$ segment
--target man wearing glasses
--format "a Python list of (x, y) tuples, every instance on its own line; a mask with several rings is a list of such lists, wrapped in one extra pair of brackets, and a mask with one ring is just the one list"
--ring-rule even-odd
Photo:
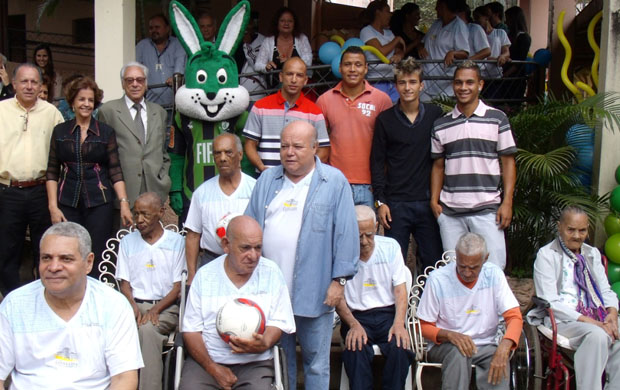
[[(135, 62), (130, 62), (121, 69), (121, 82), (126, 95), (119, 99), (110, 101), (102, 105), (99, 111), (99, 120), (109, 125), (115, 129), (118, 145), (122, 171), (126, 186), (129, 203), (132, 208), (138, 195), (147, 192), (156, 192), (165, 202), (167, 198), (171, 183), (168, 173), (170, 161), (166, 148), (166, 111), (157, 104), (146, 101), (144, 97), (147, 89), (148, 69), (142, 64)], [(119, 221), (116, 226), (121, 226)]]
[(63, 117), (54, 106), (45, 101), (38, 99), (42, 77), (39, 68), (32, 64), (26, 63), (19, 65), (14, 71), (12, 83), (16, 93), (15, 97), (0, 102), (0, 122), (2, 126), (0, 133), (0, 216), (0, 284), (0, 291), (4, 295), (20, 286), (19, 270), (22, 256), (22, 249), (27, 226), (29, 229), (36, 267), (39, 256), (39, 241), (44, 231), (51, 225), (45, 185), (45, 176), (51, 136), (54, 126), (63, 121)]

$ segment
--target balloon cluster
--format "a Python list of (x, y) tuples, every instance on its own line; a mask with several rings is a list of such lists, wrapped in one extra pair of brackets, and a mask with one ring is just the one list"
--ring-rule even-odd
[[(605, 253), (609, 261), (608, 266), (608, 279), (612, 289), (620, 298), (620, 210), (620, 185), (611, 192), (610, 202), (612, 213), (605, 218), (604, 225), (608, 238), (605, 244)], [(616, 181), (620, 184), (620, 167), (619, 165), (615, 173)]]
[(577, 153), (576, 158), (574, 162), (572, 171), (576, 174), (582, 185), (586, 187), (590, 187), (592, 183), (593, 154), (594, 150), (594, 130), (586, 125), (584, 124), (575, 124), (569, 128), (565, 137), (567, 144), (575, 149)]
[(343, 78), (339, 70), (341, 57), (342, 52), (351, 46), (355, 46), (359, 47), (363, 50), (372, 52), (376, 56), (384, 63), (389, 63), (389, 61), (379, 50), (372, 46), (365, 45), (361, 39), (357, 38), (351, 38), (346, 41), (341, 37), (337, 35), (330, 36), (331, 41), (325, 42), (319, 49), (319, 58), (321, 62), (327, 65), (331, 65), (332, 73), (338, 78)]

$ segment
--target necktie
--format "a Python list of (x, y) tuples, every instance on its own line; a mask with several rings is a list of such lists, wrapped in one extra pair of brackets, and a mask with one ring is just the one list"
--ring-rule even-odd
[(144, 124), (142, 120), (141, 113), (142, 106), (140, 104), (136, 103), (132, 106), (136, 110), (136, 114), (134, 118), (135, 128), (138, 134), (139, 134), (140, 140), (143, 146), (145, 143), (145, 129)]

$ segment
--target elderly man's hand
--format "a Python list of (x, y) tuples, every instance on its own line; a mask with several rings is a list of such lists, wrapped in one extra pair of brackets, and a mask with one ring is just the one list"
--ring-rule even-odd
[(334, 307), (337, 305), (340, 300), (344, 298), (344, 286), (340, 285), (339, 281), (332, 281), (327, 291), (325, 299), (323, 303), (329, 306)]
[(449, 342), (456, 346), (463, 355), (467, 357), (471, 357), (477, 353), (477, 348), (471, 337), (460, 333), (451, 331), (447, 331), (447, 338)]
[(160, 313), (155, 310), (151, 309), (152, 310), (148, 310), (146, 314), (141, 317), (139, 324), (143, 325), (150, 321), (153, 325), (158, 326), (159, 324), (159, 314)]
[(270, 348), (270, 346), (265, 338), (262, 334), (254, 333), (253, 332), (252, 339), (246, 339), (235, 336), (231, 336), (229, 344), (231, 348), (233, 353), (252, 353), (256, 354), (261, 353)]
[(367, 343), (368, 338), (364, 328), (363, 328), (359, 322), (356, 322), (349, 330), (346, 335), (345, 344), (346, 349), (353, 351), (357, 350), (361, 351), (363, 346)]
[(233, 385), (237, 382), (237, 378), (232, 371), (228, 367), (215, 363), (214, 363), (209, 366), (207, 371), (216, 381), (224, 390), (231, 390)]
[(513, 345), (513, 341), (507, 339), (503, 339), (498, 346), (490, 364), (490, 367), (488, 377), (488, 383), (493, 385), (497, 385), (501, 382), (504, 377), (508, 378), (509, 374), (509, 368), (508, 363), (509, 359), (510, 351)]
[(389, 331), (387, 341), (390, 342), (393, 336), (395, 338), (397, 347), (401, 347), (404, 349), (409, 349), (409, 336), (403, 324), (397, 325), (393, 324)]

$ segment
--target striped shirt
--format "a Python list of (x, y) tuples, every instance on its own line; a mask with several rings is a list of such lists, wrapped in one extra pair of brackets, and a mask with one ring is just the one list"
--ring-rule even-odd
[(509, 122), (505, 114), (501, 111), (486, 105), (481, 101), (472, 116), (468, 118), (455, 107), (452, 112), (435, 121), (432, 132), (431, 155), (432, 159), (445, 158), (445, 168), (443, 186), (440, 195), (440, 201), (445, 215), (469, 215), (485, 210), (496, 210), (501, 201), (499, 187), (501, 175), (499, 156), (515, 154), (517, 150)]
[(245, 137), (258, 142), (258, 154), (265, 166), (270, 167), (280, 165), (280, 136), (282, 129), (292, 122), (299, 120), (303, 120), (313, 125), (317, 129), (319, 147), (326, 147), (330, 145), (324, 117), (319, 107), (301, 94), (293, 106), (291, 108), (279, 90), (278, 92), (257, 101), (252, 108), (243, 132)]

